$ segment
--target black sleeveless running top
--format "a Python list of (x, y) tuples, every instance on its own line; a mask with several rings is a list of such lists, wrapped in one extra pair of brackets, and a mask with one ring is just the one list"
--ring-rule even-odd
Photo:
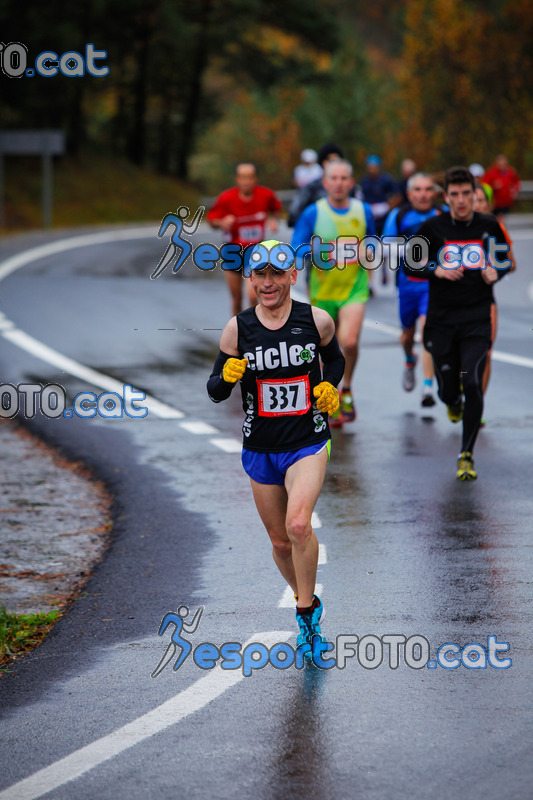
[(245, 417), (243, 425), (243, 447), (256, 452), (287, 452), (328, 440), (330, 436), (326, 415), (316, 408), (313, 388), (322, 381), (319, 357), (320, 335), (315, 324), (310, 305), (292, 300), (291, 312), (285, 324), (278, 330), (270, 330), (258, 320), (254, 306), (237, 315), (238, 331), (238, 347), (240, 358), (248, 358), (248, 365), (240, 383)]

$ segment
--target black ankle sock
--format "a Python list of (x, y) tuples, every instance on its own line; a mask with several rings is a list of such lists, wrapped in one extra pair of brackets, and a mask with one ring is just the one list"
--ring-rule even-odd
[(308, 607), (299, 607), (297, 606), (296, 610), (298, 614), (303, 615), (309, 615), (317, 608), (319, 604), (319, 600), (315, 594), (312, 605)]

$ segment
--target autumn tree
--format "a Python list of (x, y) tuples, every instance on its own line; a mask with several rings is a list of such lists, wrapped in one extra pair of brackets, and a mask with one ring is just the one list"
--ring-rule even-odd
[(400, 76), (402, 97), (400, 146), (421, 163), (437, 166), (478, 161), (488, 165), (496, 152), (504, 150), (518, 166), (525, 166), (527, 152), (531, 150), (531, 134), (533, 119), (533, 97), (531, 44), (533, 28), (530, 4), (524, 0), (511, 0), (499, 3), (466, 2), (462, 0), (408, 0), (402, 69)]

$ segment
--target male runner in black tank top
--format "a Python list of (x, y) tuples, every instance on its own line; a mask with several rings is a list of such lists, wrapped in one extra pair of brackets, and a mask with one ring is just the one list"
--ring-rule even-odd
[[(432, 355), (439, 388), (439, 398), (448, 405), (448, 416), (453, 423), (463, 420), (462, 450), (458, 457), (457, 476), (458, 480), (472, 480), (477, 477), (472, 455), (483, 412), (482, 378), (491, 341), (491, 305), (493, 301), (493, 284), (503, 276), (510, 265), (506, 255), (507, 243), (501, 227), (493, 216), (480, 214), (474, 211), (474, 178), (466, 167), (453, 167), (446, 171), (445, 180), (446, 201), (451, 211), (427, 220), (417, 233), (429, 241), (429, 255), (428, 266), (421, 270), (407, 269), (411, 274), (429, 278), (429, 299), (424, 335), (424, 346)], [(503, 246), (501, 250), (494, 251), (494, 245)]]
[[(336, 386), (344, 372), (344, 360), (336, 339), (334, 323), (328, 312), (291, 300), (290, 289), (298, 277), (294, 268), (282, 269), (270, 254), (279, 242), (269, 241), (257, 246), (251, 254), (252, 284), (257, 293), (258, 305), (232, 318), (222, 333), (219, 354), (207, 386), (209, 395), (215, 403), (227, 399), (236, 383), (240, 381), (245, 417), (243, 428), (243, 466), (249, 476), (257, 509), (272, 542), (274, 561), (297, 598), (296, 616), (300, 629), (297, 645), (312, 645), (315, 634), (323, 641), (319, 624), (323, 611), (322, 603), (314, 593), (318, 558), (318, 542), (311, 526), (311, 516), (323, 483), (329, 452), (330, 438), (327, 415), (337, 410), (339, 402)], [(324, 364), (322, 376), (319, 356)]]

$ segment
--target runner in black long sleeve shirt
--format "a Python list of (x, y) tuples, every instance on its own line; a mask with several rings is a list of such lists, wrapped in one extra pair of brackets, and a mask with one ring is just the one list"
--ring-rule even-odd
[[(433, 357), (440, 399), (447, 404), (449, 417), (454, 423), (463, 419), (462, 450), (458, 459), (457, 477), (461, 480), (476, 479), (472, 455), (483, 411), (482, 377), (491, 340), (490, 308), (493, 298), (493, 284), (505, 274), (505, 253), (494, 249), (494, 245), (506, 245), (506, 239), (498, 223), (493, 217), (474, 212), (474, 179), (466, 168), (456, 167), (446, 171), (445, 186), (450, 212), (442, 214), (425, 222), (417, 233), (429, 241), (429, 260), (425, 268), (411, 271), (414, 276), (429, 277), (429, 300), (423, 343)], [(495, 256), (490, 258), (491, 248)], [(482, 270), (483, 262), (488, 266)]]

